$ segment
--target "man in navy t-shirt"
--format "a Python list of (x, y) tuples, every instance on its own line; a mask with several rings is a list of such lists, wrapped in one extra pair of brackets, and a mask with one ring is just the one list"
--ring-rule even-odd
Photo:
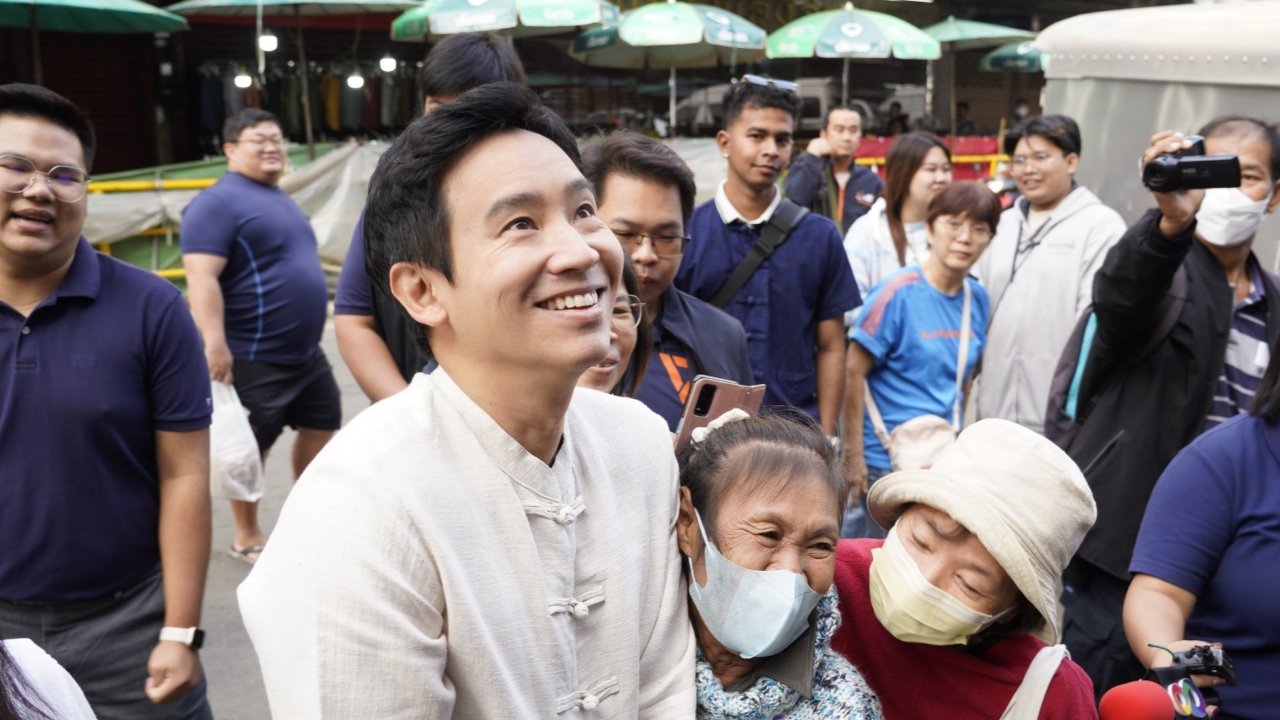
[[(395, 300), (372, 290), (364, 262), (363, 212), (353, 234), (338, 282), (334, 305), (335, 327), (340, 352), (361, 388), (373, 403), (405, 389), (415, 373), (423, 369), (426, 361), (418, 349), (418, 327), (407, 319)], [(508, 38), (496, 33), (461, 33), (448, 36), (432, 46), (419, 72), (418, 85), (424, 99), (424, 114), (475, 87), (501, 81), (525, 82), (523, 66)]]
[(754, 384), (744, 331), (739, 321), (711, 305), (673, 287), (687, 241), (683, 231), (692, 213), (696, 188), (693, 173), (676, 153), (657, 140), (638, 133), (615, 133), (606, 142), (586, 148), (583, 157), (583, 173), (595, 186), (600, 216), (630, 254), (640, 282), (640, 294), (652, 323), (653, 354), (637, 398), (667, 421), (672, 432), (677, 428), (692, 380), (700, 374), (747, 384)]
[[(755, 271), (723, 309), (742, 323), (747, 337), (751, 366), (758, 382), (767, 384), (765, 405), (792, 405), (817, 418), (828, 435), (835, 435), (843, 394), (845, 371), (844, 312), (860, 306), (860, 298), (837, 227), (828, 219), (810, 212), (799, 223), (780, 246)], [(783, 199), (776, 183), (791, 154), (794, 128), (800, 114), (800, 101), (792, 86), (748, 74), (725, 95), (725, 127), (716, 138), (728, 165), (728, 176), (713, 199), (695, 209), (688, 230), (692, 238), (675, 282), (681, 290), (707, 301), (715, 296), (760, 237), (761, 230)]]
[(101, 720), (211, 718), (197, 654), (203, 635), (198, 629), (210, 541), (209, 460), (210, 386), (196, 328), (177, 288), (161, 278), (97, 253), (81, 235), (87, 210), (86, 185), (95, 145), (91, 124), (72, 103), (44, 88), (13, 84), (0, 87), (0, 637), (32, 639), (70, 672)]
[[(181, 242), (191, 305), (203, 339), (211, 378), (216, 382), (233, 383), (249, 418), (264, 458), (286, 424), (297, 429), (292, 460), (296, 479), (341, 425), (340, 394), (330, 366), (319, 345), (327, 312), (327, 287), (309, 218), (277, 184), (284, 169), (284, 143), (281, 129), (271, 113), (248, 108), (227, 120), (224, 130), (228, 174), (192, 201), (183, 214)], [(237, 527), (230, 554), (249, 563), (255, 562), (267, 539), (257, 523), (257, 503), (231, 501)]]

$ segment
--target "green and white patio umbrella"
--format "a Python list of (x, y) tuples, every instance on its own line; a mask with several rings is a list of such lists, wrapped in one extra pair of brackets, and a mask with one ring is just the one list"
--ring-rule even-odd
[(304, 128), (309, 157), (314, 160), (314, 143), (311, 119), (307, 65), (301, 22), (301, 16), (350, 15), (398, 13), (417, 7), (420, 3), (414, 0), (186, 0), (166, 8), (171, 12), (184, 16), (207, 15), (238, 17), (257, 17), (260, 35), (262, 16), (294, 16), (300, 75), (301, 81), (301, 99), (304, 121)]
[[(942, 43), (948, 51), (953, 52), (964, 50), (994, 47), (1010, 42), (1035, 39), (1036, 33), (1024, 30), (993, 24), (967, 20), (958, 20), (953, 15), (944, 21), (922, 29), (925, 33)], [(955, 64), (953, 59), (949, 66), (950, 106), (950, 126), (954, 129), (956, 123)], [(931, 63), (929, 70), (929, 91), (926, 96), (932, 113), (933, 68)]]
[(670, 68), (669, 119), (674, 127), (676, 116), (676, 68), (706, 68), (764, 59), (766, 34), (762, 28), (731, 12), (712, 6), (670, 0), (642, 6), (625, 14), (621, 23), (615, 27), (604, 27), (586, 31), (576, 38), (570, 51), (571, 56), (591, 66), (635, 69), (650, 68)]
[(604, 0), (428, 0), (419, 6), (400, 15), (392, 24), (391, 39), (396, 41), (425, 42), (445, 35), (466, 32), (502, 31), (514, 37), (528, 37), (551, 34), (598, 25), (616, 25), (621, 19), (621, 13), (615, 4)]
[(1010, 43), (1000, 47), (984, 56), (980, 61), (980, 70), (995, 72), (1041, 72), (1046, 69), (1050, 54), (1037, 51), (1033, 41), (1029, 41)]
[(38, 86), (44, 84), (39, 42), (39, 30), (84, 33), (137, 33), (176, 32), (190, 29), (183, 18), (139, 0), (0, 0), (0, 27), (28, 28), (31, 33), (33, 79)]
[(843, 58), (842, 95), (844, 101), (848, 101), (848, 73), (850, 59), (891, 57), (914, 60), (933, 60), (942, 56), (939, 43), (906, 21), (884, 13), (855, 9), (852, 3), (846, 3), (843, 9), (820, 12), (804, 16), (785, 25), (769, 35), (766, 50), (768, 58)]

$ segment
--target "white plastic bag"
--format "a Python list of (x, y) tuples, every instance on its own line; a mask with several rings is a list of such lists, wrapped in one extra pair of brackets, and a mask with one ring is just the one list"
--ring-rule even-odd
[(210, 438), (211, 457), (210, 472), (211, 495), (217, 498), (254, 502), (260, 500), (264, 493), (264, 476), (259, 449), (248, 419), (248, 410), (243, 407), (233, 386), (218, 382), (212, 382), (213, 411)]

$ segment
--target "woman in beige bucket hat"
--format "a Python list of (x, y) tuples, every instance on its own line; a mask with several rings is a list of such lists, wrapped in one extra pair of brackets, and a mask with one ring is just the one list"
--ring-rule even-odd
[(870, 516), (889, 531), (887, 540), (849, 540), (839, 543), (835, 581), (846, 621), (833, 640), (833, 647), (856, 664), (881, 700), (886, 720), (937, 718), (1075, 720), (1097, 717), (1090, 680), (1057, 643), (1060, 637), (1058, 589), (1060, 575), (1097, 516), (1093, 498), (1081, 472), (1065, 453), (1040, 435), (1008, 421), (990, 419), (969, 426), (930, 469), (896, 472), (874, 484), (867, 500)]

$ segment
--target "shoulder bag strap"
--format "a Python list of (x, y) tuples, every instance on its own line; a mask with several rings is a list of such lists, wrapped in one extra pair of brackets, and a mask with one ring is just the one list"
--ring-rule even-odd
[(890, 445), (890, 435), (887, 430), (872, 394), (871, 389), (868, 382), (864, 378), (864, 405), (870, 417), (876, 437), (880, 440), (885, 451), (888, 452)]
[(971, 297), (972, 293), (967, 277), (963, 282), (964, 298), (961, 323), (958, 362), (956, 377), (956, 395), (953, 410), (953, 427), (958, 434), (962, 426), (963, 417), (961, 401), (969, 348), (971, 325)]
[(1002, 715), (1000, 720), (1037, 720), (1039, 716), (1049, 686), (1063, 660), (1069, 657), (1065, 645), (1051, 645), (1041, 649), (1030, 664), (1022, 682)]
[(792, 231), (809, 211), (789, 200), (783, 199), (762, 229), (757, 241), (725, 282), (710, 300), (711, 304), (722, 309), (726, 306), (760, 266), (787, 238)]

